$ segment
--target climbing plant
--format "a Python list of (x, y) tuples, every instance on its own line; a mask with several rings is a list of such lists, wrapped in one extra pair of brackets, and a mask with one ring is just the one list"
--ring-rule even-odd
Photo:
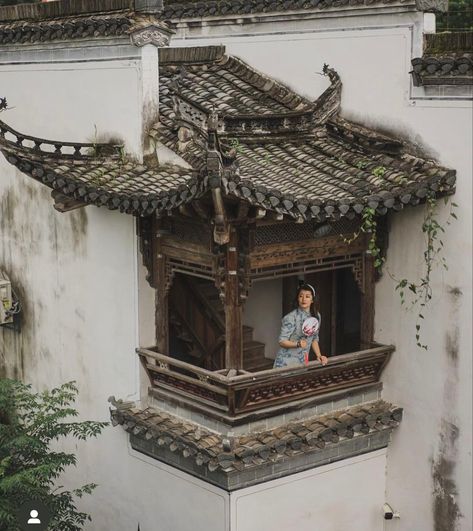
[[(419, 279), (399, 278), (386, 267), (384, 267), (390, 277), (395, 283), (395, 291), (399, 293), (401, 305), (406, 306), (410, 309), (417, 309), (417, 316), (415, 326), (415, 336), (417, 346), (426, 350), (429, 346), (421, 340), (421, 324), (424, 319), (424, 313), (427, 306), (432, 297), (432, 291), (431, 280), (433, 271), (436, 265), (448, 270), (447, 262), (442, 253), (444, 245), (442, 237), (446, 229), (457, 216), (455, 212), (457, 204), (445, 197), (445, 203), (450, 206), (446, 221), (442, 224), (439, 220), (438, 213), (438, 201), (432, 192), (426, 197), (424, 216), (421, 228), (425, 238), (425, 248), (423, 252), (423, 271)], [(385, 264), (385, 259), (379, 246), (378, 241), (376, 213), (375, 208), (365, 207), (361, 214), (361, 223), (359, 229), (349, 238), (343, 237), (345, 243), (350, 243), (356, 239), (363, 233), (367, 233), (369, 236), (367, 253), (373, 258), (375, 268), (379, 271)]]
[(448, 265), (443, 253), (444, 243), (442, 239), (446, 229), (457, 216), (455, 212), (457, 204), (445, 197), (445, 205), (449, 204), (449, 210), (446, 221), (442, 224), (438, 217), (438, 202), (433, 193), (427, 196), (422, 227), (422, 232), (425, 238), (425, 248), (423, 252), (423, 271), (419, 279), (398, 278), (387, 268), (389, 276), (396, 282), (395, 290), (399, 292), (402, 306), (406, 304), (412, 309), (417, 309), (417, 316), (415, 326), (415, 336), (417, 346), (426, 350), (429, 346), (421, 340), (421, 324), (424, 319), (424, 312), (432, 297), (431, 277), (436, 264), (448, 271)]

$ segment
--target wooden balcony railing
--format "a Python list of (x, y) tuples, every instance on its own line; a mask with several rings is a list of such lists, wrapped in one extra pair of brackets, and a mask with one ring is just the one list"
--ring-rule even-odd
[(293, 401), (377, 382), (394, 348), (393, 346), (377, 345), (369, 349), (330, 358), (328, 366), (323, 367), (318, 361), (311, 362), (306, 366), (265, 370), (253, 373), (231, 370), (209, 371), (158, 353), (155, 348), (138, 348), (137, 352), (154, 388), (164, 396), (186, 404), (211, 416), (233, 418), (241, 414), (253, 412), (272, 406), (288, 404)]

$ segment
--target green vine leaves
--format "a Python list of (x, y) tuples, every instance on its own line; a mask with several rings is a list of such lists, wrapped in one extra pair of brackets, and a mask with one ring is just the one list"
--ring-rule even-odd
[(442, 226), (438, 218), (438, 202), (434, 195), (430, 193), (426, 200), (422, 229), (426, 245), (423, 254), (423, 272), (420, 278), (416, 281), (405, 278), (399, 279), (388, 270), (388, 274), (396, 283), (395, 289), (399, 294), (402, 305), (408, 304), (409, 309), (417, 308), (417, 317), (415, 327), (416, 346), (427, 351), (428, 345), (421, 339), (421, 324), (425, 318), (424, 313), (432, 297), (432, 289), (431, 282), (433, 270), (437, 265), (448, 271), (448, 265), (443, 253), (444, 243), (442, 239), (447, 227), (457, 218), (455, 211), (458, 205), (445, 197), (445, 205), (450, 205), (446, 220)]
[[(426, 199), (422, 230), (425, 240), (425, 249), (423, 253), (423, 271), (419, 279), (415, 280), (404, 278), (399, 278), (386, 267), (386, 271), (395, 284), (395, 290), (399, 293), (401, 304), (410, 310), (417, 309), (417, 316), (415, 326), (415, 333), (416, 345), (420, 348), (427, 350), (429, 346), (421, 339), (421, 326), (424, 319), (425, 310), (432, 298), (432, 289), (431, 282), (433, 270), (437, 265), (448, 271), (447, 261), (443, 255), (444, 243), (442, 239), (447, 227), (457, 218), (455, 211), (458, 205), (447, 198), (443, 201), (450, 207), (445, 222), (441, 223), (438, 216), (438, 201), (432, 192)], [(349, 244), (359, 237), (363, 233), (369, 234), (368, 248), (366, 252), (373, 258), (375, 267), (378, 271), (385, 263), (385, 259), (378, 244), (376, 213), (373, 208), (365, 207), (361, 215), (361, 221), (360, 228), (349, 238), (342, 236), (345, 243)]]

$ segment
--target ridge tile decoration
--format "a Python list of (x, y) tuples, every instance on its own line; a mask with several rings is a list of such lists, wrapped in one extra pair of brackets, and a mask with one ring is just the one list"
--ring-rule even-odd
[(162, 21), (158, 15), (162, 8), (144, 10), (135, 8), (133, 0), (110, 0), (98, 2), (97, 0), (80, 0), (72, 3), (57, 1), (49, 7), (42, 7), (46, 4), (37, 4), (0, 7), (0, 47), (6, 45), (20, 45), (81, 39), (100, 39), (130, 35), (132, 44), (141, 46), (149, 40), (159, 46), (167, 45), (172, 31), (168, 24)]
[[(455, 193), (455, 171), (414, 155), (406, 144), (339, 117), (341, 82), (336, 72), (325, 66), (331, 85), (315, 102), (311, 102), (275, 80), (255, 70), (238, 58), (227, 56), (223, 46), (197, 48), (160, 48), (160, 119), (150, 130), (150, 137), (176, 152), (184, 161), (181, 165), (160, 163), (157, 156), (150, 162), (140, 163), (115, 154), (124, 148), (112, 146), (96, 149), (94, 145), (44, 140), (19, 133), (0, 121), (0, 149), (12, 165), (73, 201), (116, 209), (138, 216), (163, 215), (209, 192), (218, 178), (226, 196), (295, 220), (353, 219), (369, 206), (382, 215), (390, 209), (400, 210), (406, 205), (415, 205), (424, 200), (428, 194), (442, 195)], [(76, 146), (70, 152), (60, 146)]]
[(372, 402), (301, 420), (257, 433), (250, 433), (232, 437), (209, 430), (203, 426), (185, 420), (156, 408), (139, 409), (128, 404), (117, 404), (117, 409), (110, 410), (113, 426), (120, 425), (130, 434), (131, 444), (134, 449), (147, 454), (228, 490), (233, 490), (273, 479), (387, 446), (392, 430), (398, 426), (402, 418), (403, 409), (381, 400)]
[(348, 8), (398, 5), (405, 6), (415, 6), (416, 9), (429, 11), (434, 10), (445, 11), (447, 3), (443, 0), (430, 0), (426, 2), (422, 0), (413, 1), (409, 0), (230, 0), (213, 0), (209, 1), (195, 0), (165, 0), (163, 15), (166, 19), (174, 20), (189, 19), (199, 19), (203, 17), (230, 17), (234, 15), (250, 15), (291, 11), (321, 10), (338, 8), (339, 9)]

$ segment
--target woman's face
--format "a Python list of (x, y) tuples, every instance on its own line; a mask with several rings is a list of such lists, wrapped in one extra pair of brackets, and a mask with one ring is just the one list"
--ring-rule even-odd
[(300, 290), (299, 294), (298, 295), (298, 304), (300, 308), (308, 312), (313, 301), (313, 296), (311, 291), (307, 290)]

